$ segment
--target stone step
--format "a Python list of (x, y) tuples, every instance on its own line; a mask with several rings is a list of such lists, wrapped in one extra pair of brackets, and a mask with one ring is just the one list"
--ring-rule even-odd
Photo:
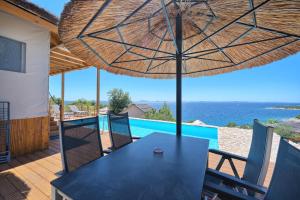
[(59, 131), (58, 130), (56, 131), (50, 131), (50, 136), (55, 136), (59, 135)]
[(58, 131), (59, 129), (60, 128), (56, 125), (57, 126), (50, 126), (50, 132), (53, 131)]
[(50, 126), (57, 126), (57, 122), (55, 121), (50, 121)]

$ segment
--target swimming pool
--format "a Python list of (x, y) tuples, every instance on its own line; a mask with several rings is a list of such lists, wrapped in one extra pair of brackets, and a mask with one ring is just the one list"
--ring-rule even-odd
[[(160, 132), (175, 135), (176, 131), (176, 124), (171, 122), (167, 122), (154, 120), (148, 120), (142, 119), (130, 118), (130, 125), (131, 131), (133, 136), (142, 137), (146, 136), (154, 132)], [(217, 149), (219, 148), (218, 143), (218, 129), (213, 127), (206, 127), (193, 125), (183, 124), (182, 127), (182, 134), (185, 136), (195, 137), (200, 138), (204, 138), (209, 140), (209, 147), (212, 148)], [(108, 131), (107, 116), (100, 115), (99, 117), (100, 129), (103, 130), (103, 126), (105, 131)]]

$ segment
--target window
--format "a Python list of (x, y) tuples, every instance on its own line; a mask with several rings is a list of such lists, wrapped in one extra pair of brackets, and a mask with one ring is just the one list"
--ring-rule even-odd
[(17, 72), (25, 73), (26, 71), (26, 44), (23, 42), (18, 41), (1, 36), (0, 37), (0, 70), (3, 70)]

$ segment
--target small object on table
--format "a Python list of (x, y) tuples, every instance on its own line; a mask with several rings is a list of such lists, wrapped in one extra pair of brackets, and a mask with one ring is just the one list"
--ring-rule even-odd
[(164, 151), (160, 148), (159, 147), (155, 147), (153, 151), (154, 154), (158, 155), (162, 155)]

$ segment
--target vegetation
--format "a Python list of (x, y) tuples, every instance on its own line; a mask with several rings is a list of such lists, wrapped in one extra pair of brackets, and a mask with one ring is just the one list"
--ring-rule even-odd
[(300, 119), (300, 115), (299, 115), (295, 117), (298, 119)]
[(293, 110), (300, 110), (300, 105), (296, 105), (294, 106), (275, 106), (274, 108), (284, 109)]
[[(293, 128), (291, 126), (280, 123), (278, 120), (272, 119), (270, 119), (265, 122), (266, 125), (274, 127), (274, 132), (283, 137), (287, 139), (294, 140), (299, 140), (300, 135), (296, 133), (293, 132)], [(238, 126), (235, 122), (230, 122), (225, 126), (230, 127), (236, 127), (244, 129), (252, 129), (253, 127), (253, 125), (246, 124)]]
[(108, 93), (108, 99), (109, 109), (115, 113), (119, 113), (131, 103), (131, 100), (128, 92), (125, 92), (121, 89), (115, 89), (117, 88), (110, 90)]
[(246, 129), (252, 129), (253, 127), (254, 126), (249, 124), (246, 124), (239, 126), (239, 128)]
[(268, 119), (266, 122), (266, 124), (271, 125), (275, 125), (279, 123), (279, 121), (275, 119)]
[(168, 105), (166, 104), (168, 103), (164, 103), (162, 107), (162, 108), (158, 109), (160, 110), (152, 109), (152, 110), (147, 112), (146, 114), (145, 112), (145, 118), (148, 119), (162, 120), (167, 121), (175, 121), (175, 120), (172, 115), (172, 113)]
[(234, 122), (230, 122), (225, 126), (230, 127), (237, 127), (237, 124)]
[(61, 103), (61, 98), (60, 98), (53, 96), (52, 96), (49, 101), (50, 105), (54, 105), (55, 104), (60, 105)]
[(291, 126), (280, 124), (279, 124), (275, 127), (274, 131), (279, 135), (285, 138), (289, 139), (293, 139), (297, 136), (296, 135), (294, 132), (293, 134), (293, 130)]

